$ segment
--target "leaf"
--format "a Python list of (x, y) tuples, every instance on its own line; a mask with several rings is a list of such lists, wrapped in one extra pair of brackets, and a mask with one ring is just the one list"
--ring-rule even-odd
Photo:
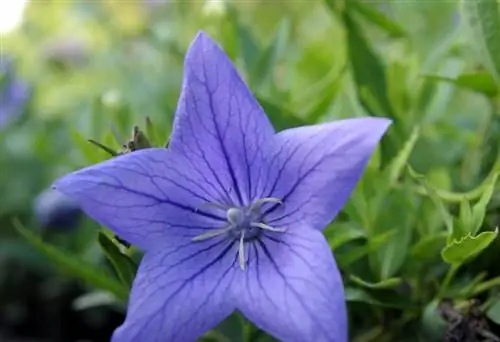
[(112, 264), (118, 276), (123, 283), (130, 289), (131, 287), (137, 271), (137, 266), (127, 255), (123, 254), (115, 243), (103, 232), (99, 232), (98, 236), (98, 240), (99, 244), (104, 252), (106, 256)]
[(218, 325), (214, 330), (215, 330), (222, 335), (229, 341), (234, 342), (245, 342), (245, 321), (241, 314), (237, 313), (233, 313), (227, 318)]
[(475, 73), (462, 74), (456, 78), (451, 78), (443, 76), (435, 75), (426, 75), (426, 78), (436, 81), (442, 81), (450, 83), (456, 86), (476, 92), (485, 95), (489, 97), (496, 97), (499, 92), (499, 87), (495, 84), (495, 80), (488, 72), (477, 72)]
[(115, 295), (119, 299), (125, 301), (128, 297), (128, 289), (120, 283), (101, 272), (97, 271), (93, 265), (88, 264), (65, 252), (61, 251), (55, 247), (45, 243), (41, 238), (37, 236), (27, 229), (23, 227), (21, 223), (16, 219), (13, 224), (18, 233), (23, 237), (41, 253), (43, 254), (58, 266), (61, 270), (79, 278), (91, 285), (97, 288), (108, 291)]
[(404, 308), (409, 308), (412, 306), (402, 300), (397, 297), (387, 298), (387, 300), (382, 300), (371, 295), (363, 289), (350, 287), (346, 287), (344, 291), (344, 297), (347, 302), (357, 302), (364, 303), (376, 306), (401, 309)]
[(460, 204), (459, 218), (458, 219), (457, 223), (462, 227), (461, 231), (465, 234), (469, 233), (470, 231), (473, 235), (475, 233), (470, 230), (472, 223), (472, 212), (469, 201), (465, 198)]
[(425, 236), (418, 242), (413, 246), (411, 251), (412, 257), (416, 259), (421, 259), (418, 261), (426, 261), (435, 258), (446, 244), (447, 234), (442, 232), (441, 234), (435, 235)]
[(471, 296), (477, 296), (486, 291), (493, 288), (497, 288), (500, 284), (500, 277), (496, 277), (487, 280), (481, 283), (474, 287), (472, 291)]
[(114, 157), (118, 155), (118, 153), (109, 147), (96, 141), (92, 139), (88, 139), (88, 142), (94, 145), (102, 150), (106, 152), (110, 155)]
[(368, 240), (366, 245), (356, 247), (351, 249), (345, 253), (338, 253), (337, 255), (338, 263), (344, 267), (349, 265), (370, 253), (377, 250), (379, 248), (393, 236), (396, 232), (396, 230), (391, 230), (373, 237)]
[(157, 135), (155, 126), (149, 116), (147, 116), (145, 120), (146, 126), (146, 135), (148, 139), (152, 144), (155, 147), (161, 147), (165, 146), (165, 142), (160, 142)]
[(400, 151), (392, 161), (388, 168), (390, 184), (394, 185), (398, 180), (406, 164), (407, 163), (420, 134), (420, 130), (418, 126), (413, 129), (413, 130), (410, 136)]
[(85, 159), (86, 162), (90, 164), (95, 164), (105, 160), (110, 157), (108, 153), (96, 148), (85, 138), (76, 130), (70, 130), (70, 138), (80, 151)]
[(392, 277), (394, 278), (388, 278), (382, 281), (374, 283), (371, 283), (367, 282), (356, 276), (351, 274), (350, 276), (349, 274), (349, 279), (358, 285), (368, 288), (373, 289), (389, 289), (394, 288), (398, 286), (402, 283), (402, 279), (400, 278)]
[(374, 254), (370, 256), (370, 264), (377, 280), (384, 280), (393, 277), (403, 265), (407, 258), (413, 233), (413, 223), (415, 220), (413, 213), (415, 210), (415, 198), (409, 186), (405, 186), (390, 193), (382, 199), (383, 206), (380, 206), (378, 210), (377, 218), (374, 225), (374, 230), (376, 234), (380, 234), (387, 230), (395, 232), (380, 248), (376, 249)]
[(354, 78), (357, 86), (358, 96), (362, 104), (371, 115), (376, 116), (385, 116), (394, 117), (392, 109), (386, 92), (387, 88), (387, 82), (385, 72), (382, 63), (362, 33), (359, 27), (352, 18), (348, 11), (344, 11), (342, 17), (346, 27), (347, 37), (348, 52)]
[(476, 236), (469, 234), (458, 240), (454, 240), (441, 250), (442, 257), (445, 262), (458, 265), (475, 256), (491, 244), (498, 234), (498, 228), (493, 231), (483, 232)]
[(471, 32), (471, 41), (476, 47), (480, 53), (483, 62), (488, 71), (490, 72), (500, 87), (500, 7), (497, 0), (463, 0), (463, 13), (469, 25)]
[[(329, 75), (322, 80), (317, 85), (313, 85), (301, 98), (305, 98), (307, 102), (313, 101), (306, 111), (305, 117), (306, 117), (309, 123), (317, 123), (320, 118), (324, 115), (340, 91), (343, 77), (348, 67), (344, 67), (337, 73), (333, 74), (333, 76)], [(314, 99), (318, 99), (315, 102)]]
[(392, 20), (388, 17), (382, 12), (377, 9), (373, 6), (358, 0), (354, 1), (349, 1), (349, 5), (368, 20), (380, 28), (384, 30), (391, 36), (395, 38), (405, 36), (405, 32), (403, 28), (396, 22)]
[(270, 43), (259, 57), (256, 64), (251, 70), (249, 83), (255, 88), (257, 88), (261, 86), (270, 79), (281, 51), (283, 51), (287, 43), (290, 32), (291, 26), (290, 22), (288, 18), (283, 18), (280, 22)]
[(487, 204), (490, 202), (496, 183), (499, 174), (497, 173), (490, 179), (489, 184), (485, 184), (485, 188), (481, 196), (479, 201), (474, 205), (472, 209), (472, 213), (470, 231), (472, 234), (476, 234), (479, 229), (483, 223), (485, 217)]
[(257, 43), (250, 30), (242, 24), (235, 6), (228, 4), (228, 18), (233, 24), (238, 37), (239, 45), (239, 55), (242, 56), (245, 67), (247, 72), (251, 73), (255, 66), (259, 57), (260, 49)]
[(358, 226), (349, 222), (350, 223), (335, 223), (329, 228), (325, 230), (325, 234), (329, 244), (333, 251), (334, 250), (348, 242), (352, 241), (357, 239), (366, 238), (366, 234), (364, 230)]
[(445, 223), (448, 233), (448, 243), (453, 238), (454, 234), (453, 220), (452, 217), (442, 201), (437, 194), (434, 188), (430, 187), (427, 182), (424, 176), (416, 172), (412, 167), (408, 165), (407, 168), (411, 177), (421, 184), (426, 190), (428, 195), (431, 199), (438, 210), (441, 216)]
[(448, 231), (448, 243), (453, 237), (454, 232), (453, 227), (453, 219), (448, 210), (445, 206), (443, 202), (439, 197), (436, 192), (434, 188), (430, 187), (427, 183), (427, 181), (424, 176), (418, 173), (417, 173), (409, 164), (407, 168), (411, 177), (421, 184), (426, 190), (428, 195), (438, 210), (446, 226), (446, 230)]
[(487, 310), (486, 312), (486, 316), (492, 321), (498, 325), (500, 325), (500, 299), (496, 299), (492, 304)]
[(258, 101), (269, 118), (273, 125), (276, 130), (279, 131), (290, 128), (295, 127), (307, 125), (308, 123), (304, 120), (296, 116), (288, 110), (262, 97), (257, 96)]

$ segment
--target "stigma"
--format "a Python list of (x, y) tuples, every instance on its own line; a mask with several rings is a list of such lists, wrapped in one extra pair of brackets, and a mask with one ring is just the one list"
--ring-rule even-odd
[(217, 203), (207, 203), (209, 205), (226, 211), (226, 215), (227, 223), (222, 228), (211, 230), (192, 239), (192, 241), (201, 241), (223, 235), (238, 241), (238, 255), (239, 265), (242, 270), (245, 270), (246, 266), (245, 248), (247, 243), (258, 238), (263, 231), (267, 231), (281, 233), (285, 232), (286, 228), (279, 228), (270, 226), (265, 223), (261, 210), (262, 206), (267, 203), (284, 204), (279, 198), (267, 197), (255, 201), (248, 206), (238, 207), (227, 206)]

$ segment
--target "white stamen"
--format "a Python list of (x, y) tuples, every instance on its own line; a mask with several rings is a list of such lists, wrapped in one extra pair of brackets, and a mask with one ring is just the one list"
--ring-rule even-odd
[(210, 207), (218, 209), (225, 210), (225, 211), (229, 209), (230, 207), (228, 205), (216, 202), (206, 202), (201, 205), (204, 207)]
[(263, 223), (252, 222), (250, 225), (251, 227), (265, 229), (263, 230), (268, 230), (274, 232), (278, 232), (282, 233), (286, 231), (286, 228), (275, 228), (270, 226)]
[(240, 268), (243, 270), (245, 270), (245, 262), (246, 264), (245, 256), (245, 252), (244, 235), (244, 231), (242, 231), (239, 243), (239, 260)]
[(211, 230), (205, 233), (200, 235), (193, 238), (192, 241), (200, 241), (204, 240), (221, 235), (226, 233), (230, 231), (234, 227), (231, 225), (229, 225), (225, 227), (224, 228)]
[(270, 197), (265, 197), (267, 198), (262, 198), (257, 200), (252, 204), (251, 209), (252, 210), (256, 210), (260, 209), (261, 206), (266, 203), (276, 203), (281, 205), (285, 204), (278, 198)]

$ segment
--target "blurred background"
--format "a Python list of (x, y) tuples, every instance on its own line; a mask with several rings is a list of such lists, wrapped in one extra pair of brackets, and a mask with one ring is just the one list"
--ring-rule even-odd
[[(278, 130), (348, 117), (368, 115), (391, 117), (395, 121), (351, 200), (326, 233), (345, 278), (352, 341), (444, 341), (483, 341), (494, 341), (500, 323), (499, 268), (500, 243), (493, 239), (471, 254), (472, 236), (493, 231), (498, 223), (500, 198), (495, 190), (495, 172), (499, 170), (499, 88), (478, 52), (459, 1), (324, 0), (267, 1), (263, 0), (31, 0), (1, 1), (0, 7), (0, 342), (34, 342), (109, 341), (112, 332), (124, 319), (126, 293), (141, 253), (127, 248), (86, 216), (68, 199), (50, 189), (53, 180), (71, 171), (111, 157), (89, 138), (116, 151), (127, 150), (122, 145), (134, 140), (133, 128), (136, 124), (156, 146), (166, 146), (181, 84), (184, 52), (198, 30), (204, 30), (219, 42), (232, 59)], [(273, 340), (235, 314), (203, 339), (215, 341), (269, 341)], [(451, 237), (467, 237), (456, 253), (442, 254)], [(415, 171), (410, 176), (405, 167), (408, 162)]]

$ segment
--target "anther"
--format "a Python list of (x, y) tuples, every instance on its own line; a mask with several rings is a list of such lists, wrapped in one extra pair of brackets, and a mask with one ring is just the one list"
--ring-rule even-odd
[(236, 224), (236, 225), (241, 221), (241, 217), (242, 213), (241, 214), (241, 209), (235, 208), (231, 208), (227, 210), (226, 216), (228, 221), (232, 224)]

